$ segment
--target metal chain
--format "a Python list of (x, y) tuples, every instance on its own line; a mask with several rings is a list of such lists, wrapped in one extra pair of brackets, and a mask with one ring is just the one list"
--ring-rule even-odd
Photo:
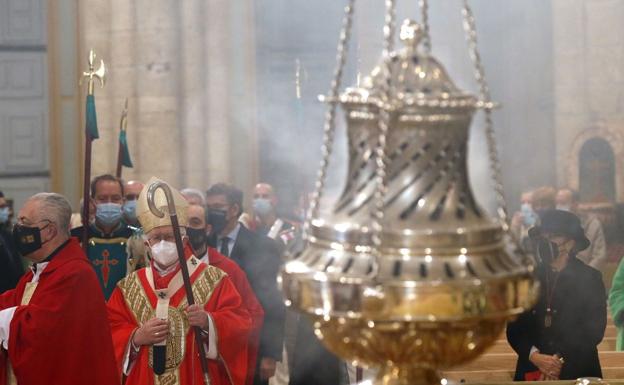
[(421, 23), (423, 30), (423, 36), (422, 43), (426, 53), (429, 54), (431, 53), (431, 42), (429, 20), (429, 5), (428, 0), (419, 0), (419, 7), (421, 11)]
[(332, 153), (335, 133), (335, 119), (340, 89), (346, 60), (348, 44), (350, 39), (352, 26), (355, 0), (349, 0), (347, 5), (344, 9), (344, 13), (342, 27), (336, 55), (336, 66), (334, 72), (330, 90), (328, 97), (328, 106), (325, 114), (324, 121), (322, 152), (322, 157), (315, 184), (315, 188), (308, 212), (307, 212), (303, 235), (305, 239), (307, 237), (312, 219), (317, 217), (319, 212), (319, 204), (324, 190), (330, 157)]
[(509, 223), (507, 204), (505, 199), (503, 182), (495, 132), (493, 127), (492, 112), (493, 104), (491, 100), (491, 93), (485, 77), (485, 72), (480, 55), (478, 51), (476, 27), (474, 14), (467, 0), (463, 0), (463, 24), (470, 55), (474, 68), (474, 75), (479, 87), (479, 96), (483, 104), (483, 108), (485, 116), (485, 131), (487, 140), (489, 156), (491, 177), (493, 182), (498, 206), (497, 212), (505, 231), (508, 229)]
[(373, 258), (373, 274), (376, 275), (379, 270), (378, 258), (380, 254), (382, 223), (384, 216), (385, 197), (387, 192), (386, 153), (387, 138), (389, 129), (391, 108), (390, 101), (390, 94), (392, 75), (392, 63), (390, 55), (394, 48), (396, 8), (395, 0), (385, 0), (386, 8), (384, 30), (383, 61), (384, 71), (384, 78), (380, 88), (380, 93), (382, 105), (380, 107), (378, 124), (379, 130), (378, 142), (375, 151), (375, 159), (376, 163), (375, 176), (375, 187), (374, 199), (375, 205), (372, 217), (372, 240), (374, 249), (372, 254)]

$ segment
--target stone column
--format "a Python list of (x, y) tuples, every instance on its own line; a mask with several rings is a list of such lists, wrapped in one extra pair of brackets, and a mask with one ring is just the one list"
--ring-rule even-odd
[(80, 121), (82, 105), (77, 85), (79, 73), (78, 65), (84, 62), (78, 60), (78, 9), (76, 0), (61, 0), (48, 3), (48, 36), (49, 42), (48, 49), (49, 59), (48, 70), (50, 82), (50, 123), (51, 189), (65, 195), (76, 209), (81, 195), (82, 155), (82, 148), (83, 137), (80, 130), (84, 127)]
[(245, 189), (252, 184), (255, 174), (255, 92), (254, 43), (252, 4), (250, 0), (235, 4), (225, 1), (192, 0), (177, 2), (167, 0), (109, 1), (86, 0), (80, 3), (80, 57), (86, 57), (89, 48), (93, 48), (108, 65), (109, 75), (105, 89), (96, 91), (100, 139), (94, 142), (93, 175), (114, 171), (117, 153), (118, 124), (125, 97), (129, 98), (128, 137), (134, 169), (124, 169), (124, 178), (146, 180), (154, 174), (180, 187), (190, 186), (203, 189), (213, 182), (222, 180), (234, 183)]
[[(558, 183), (578, 189), (578, 153), (584, 141), (593, 137), (603, 138), (611, 144), (616, 157), (616, 165), (622, 164), (624, 155), (621, 149), (624, 115), (620, 106), (624, 93), (624, 72), (621, 67), (624, 49), (624, 36), (622, 32), (621, 20), (624, 15), (624, 3), (616, 0), (555, 0), (552, 4), (555, 63), (555, 87), (556, 109), (555, 113), (556, 129)], [(617, 200), (624, 200), (624, 180), (616, 171)]]

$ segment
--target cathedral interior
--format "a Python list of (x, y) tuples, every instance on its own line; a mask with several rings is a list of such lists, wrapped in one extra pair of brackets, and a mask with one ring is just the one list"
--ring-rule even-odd
[[(87, 69), (90, 49), (106, 64), (106, 82), (95, 86), (99, 138), (92, 143), (92, 175), (115, 172), (121, 117), (127, 102), (127, 140), (133, 167), (123, 169), (123, 179), (146, 180), (155, 175), (177, 186), (204, 189), (219, 181), (230, 182), (248, 193), (258, 181), (275, 185), (283, 211), (293, 212), (302, 196), (312, 191), (321, 155), (325, 106), (318, 95), (327, 95), (332, 81), (345, 1), (331, 0), (180, 0), (0, 0), (0, 188), (16, 208), (37, 191), (56, 191), (68, 197), (77, 213), (82, 189), (86, 88), (80, 80)], [(480, 52), (493, 101), (498, 105), (493, 114), (505, 195), (511, 212), (519, 210), (522, 193), (544, 186), (573, 189), (579, 192), (581, 210), (597, 215), (604, 229), (609, 261), (603, 277), (609, 281), (624, 251), (624, 0), (472, 0)], [(429, 3), (431, 52), (444, 66), (458, 87), (472, 93), (479, 92), (462, 27), (462, 9), (460, 0), (436, 0)], [(358, 85), (378, 65), (383, 43), (384, 0), (357, 0), (344, 72), (343, 88)], [(472, 124), (468, 153), (469, 177), (478, 202), (488, 211), (495, 211), (483, 117), (477, 114)], [(512, 370), (515, 358), (502, 342), (487, 352), (492, 356), (458, 368), (458, 376), (471, 382), (505, 379), (498, 373)], [(344, 113), (338, 109), (336, 142), (328, 175), (329, 196), (337, 194), (346, 171), (347, 148)], [(614, 334), (607, 335), (600, 354), (606, 379), (624, 378), (624, 357), (615, 352)], [(406, 18), (420, 20), (419, 1), (397, 1), (398, 26)], [(612, 324), (606, 333), (615, 333)]]

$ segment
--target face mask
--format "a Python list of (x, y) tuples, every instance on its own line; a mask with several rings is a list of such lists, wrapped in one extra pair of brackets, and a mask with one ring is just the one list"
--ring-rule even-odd
[(206, 244), (208, 247), (217, 248), (217, 244), (218, 238), (217, 234), (213, 233), (212, 233), (208, 235), (207, 236)]
[(262, 216), (265, 215), (269, 214), (271, 212), (272, 208), (271, 202), (267, 199), (261, 198), (256, 198), (253, 202), (253, 209), (255, 213)]
[(137, 201), (135, 200), (131, 200), (133, 201), (128, 201), (124, 204), (123, 209), (123, 214), (125, 218), (132, 222), (136, 221), (136, 205)]
[(549, 241), (545, 237), (541, 237), (537, 240), (536, 249), (536, 253), (541, 263), (545, 264), (549, 264), (555, 259), (559, 256), (559, 249), (557, 244), (553, 242)]
[(207, 223), (212, 226), (211, 234), (216, 234), (216, 235), (220, 234), (222, 230), (226, 227), (227, 223), (226, 212), (225, 210), (215, 209), (208, 209), (206, 214), (207, 218)]
[(532, 206), (528, 203), (523, 203), (521, 207), (521, 211), (523, 219), (524, 225), (528, 227), (532, 227), (536, 224), (538, 216), (532, 208)]
[(8, 222), (10, 211), (9, 212), (9, 207), (5, 207), (0, 209), (0, 224), (4, 224)]
[[(26, 256), (40, 249), (43, 244), (41, 240), (41, 229), (37, 227), (29, 227), (21, 225), (15, 225), (12, 234), (14, 242), (20, 255)], [(49, 225), (48, 223), (43, 229)]]
[(178, 257), (176, 245), (174, 242), (170, 242), (162, 240), (160, 242), (150, 248), (152, 257), (156, 262), (162, 266), (167, 267), (172, 265), (178, 261)]
[(204, 229), (197, 229), (188, 227), (186, 232), (192, 247), (194, 251), (198, 252), (203, 250), (206, 245), (207, 237), (206, 233)]
[(122, 209), (120, 204), (112, 203), (103, 203), (96, 205), (96, 220), (102, 224), (106, 226), (112, 226), (117, 224), (120, 222), (122, 215)]
[(556, 208), (558, 210), (566, 211), (570, 212), (571, 210), (570, 205), (565, 205), (559, 204), (561, 205), (557, 205)]

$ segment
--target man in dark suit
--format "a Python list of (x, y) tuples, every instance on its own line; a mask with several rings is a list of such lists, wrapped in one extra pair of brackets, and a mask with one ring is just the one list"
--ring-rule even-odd
[(277, 243), (267, 237), (255, 234), (239, 223), (238, 219), (242, 212), (243, 192), (235, 187), (220, 183), (212, 186), (206, 191), (207, 223), (212, 226), (211, 232), (212, 244), (222, 254), (229, 257), (234, 261), (244, 270), (253, 289), (265, 312), (264, 324), (261, 333), (256, 372), (254, 378), (254, 385), (267, 384), (269, 379), (275, 374), (276, 361), (280, 360), (282, 355), (285, 309), (282, 300), (282, 296), (277, 287), (277, 275), (281, 262), (279, 247)]

